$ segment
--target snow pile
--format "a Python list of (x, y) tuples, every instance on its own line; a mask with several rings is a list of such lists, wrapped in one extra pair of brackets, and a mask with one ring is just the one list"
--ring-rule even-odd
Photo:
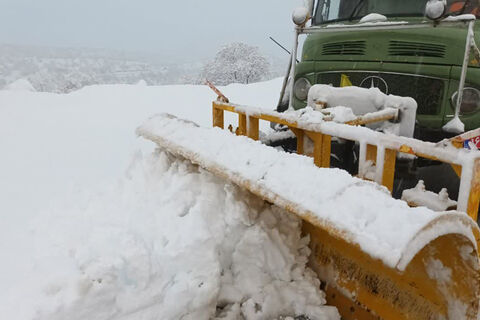
[(143, 80), (139, 80), (136, 85), (139, 86), (144, 87), (148, 85), (146, 81), (142, 79)]
[(384, 22), (388, 20), (387, 17), (381, 14), (375, 13), (370, 13), (362, 18), (359, 22), (361, 24), (365, 23), (369, 23)]
[[(237, 319), (274, 319), (280, 316), (296, 316), (305, 315), (313, 319), (339, 319), (336, 309), (323, 306), (325, 299), (314, 273), (305, 267), (309, 253), (308, 239), (301, 237), (301, 221), (292, 215), (270, 205), (182, 160), (178, 160), (161, 151), (145, 158), (140, 154), (135, 158), (126, 175), (118, 185), (98, 196), (87, 197), (82, 201), (70, 201), (35, 220), (30, 226), (35, 247), (32, 259), (34, 272), (19, 279), (0, 309), (10, 319)], [(18, 301), (26, 301), (27, 308), (18, 309)]]
[(335, 106), (337, 107), (327, 108), (323, 109), (322, 111), (325, 115), (329, 115), (333, 117), (332, 121), (338, 122), (341, 123), (346, 123), (346, 122), (355, 120), (357, 118), (355, 114), (353, 112), (351, 108), (349, 108), (341, 106)]
[[(407, 137), (412, 137), (414, 132), (415, 126), (417, 103), (413, 98), (407, 97), (402, 97), (391, 95), (387, 95), (383, 93), (377, 88), (373, 87), (368, 89), (353, 86), (347, 87), (337, 88), (327, 85), (315, 85), (310, 88), (308, 95), (308, 105), (315, 109), (319, 107), (334, 107), (343, 106), (351, 109), (355, 115), (362, 115), (378, 111), (387, 108), (394, 108), (400, 110), (401, 114), (400, 119), (400, 123), (397, 125), (396, 134)], [(374, 128), (379, 125), (375, 125), (371, 128)]]
[(441, 128), (443, 129), (443, 130), (450, 133), (456, 134), (460, 134), (465, 132), (465, 125), (460, 119), (458, 116), (456, 116)]
[(447, 189), (443, 188), (439, 194), (426, 190), (425, 186), (424, 181), (420, 180), (415, 188), (404, 190), (402, 194), (402, 199), (408, 203), (413, 206), (424, 206), (436, 211), (440, 212), (455, 209), (457, 205), (456, 201), (450, 199), (448, 193)]
[(447, 22), (452, 22), (465, 21), (469, 21), (476, 20), (476, 16), (473, 14), (461, 14), (463, 15), (453, 16), (449, 16), (442, 20), (442, 21)]
[(34, 92), (36, 91), (32, 84), (26, 79), (20, 79), (6, 86), (5, 87), (4, 89), (6, 90), (13, 91), (21, 91)]

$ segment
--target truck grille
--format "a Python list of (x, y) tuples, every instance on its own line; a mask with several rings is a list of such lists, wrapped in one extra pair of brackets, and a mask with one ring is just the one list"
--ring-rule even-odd
[(343, 74), (348, 76), (353, 85), (369, 88), (372, 82), (369, 77), (374, 77), (375, 82), (378, 82), (378, 78), (383, 79), (388, 86), (387, 93), (399, 96), (410, 97), (414, 98), (417, 102), (418, 106), (417, 114), (424, 115), (435, 115), (439, 113), (444, 91), (445, 84), (442, 79), (438, 79), (412, 75), (404, 74), (364, 72), (333, 72), (329, 73), (320, 73), (317, 77), (317, 83), (322, 84), (330, 84), (336, 87), (340, 86), (341, 75)]
[(445, 58), (446, 47), (444, 45), (421, 43), (416, 42), (398, 41), (390, 41), (389, 46), (389, 55), (391, 56), (422, 57)]
[(322, 50), (322, 55), (364, 55), (365, 53), (366, 44), (365, 41), (345, 41), (343, 42), (327, 43), (323, 45)]

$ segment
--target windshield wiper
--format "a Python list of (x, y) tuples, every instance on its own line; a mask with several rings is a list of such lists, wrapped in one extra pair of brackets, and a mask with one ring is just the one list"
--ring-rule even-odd
[(360, 10), (361, 6), (365, 1), (366, 0), (359, 0), (348, 19), (348, 21), (354, 20), (353, 19), (355, 16), (359, 8)]

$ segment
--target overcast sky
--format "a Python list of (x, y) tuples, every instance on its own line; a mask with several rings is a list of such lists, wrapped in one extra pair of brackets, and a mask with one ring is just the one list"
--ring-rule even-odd
[(283, 55), (267, 37), (271, 35), (291, 47), (293, 25), (290, 17), (294, 8), (303, 2), (299, 0), (131, 0), (0, 0), (0, 43), (51, 46), (105, 48), (155, 53), (179, 60), (197, 60), (207, 58), (215, 53), (220, 46), (229, 42), (240, 41), (260, 46), (265, 53)]

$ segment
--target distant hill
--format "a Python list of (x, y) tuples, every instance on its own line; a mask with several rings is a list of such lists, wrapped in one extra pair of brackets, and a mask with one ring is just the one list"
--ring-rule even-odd
[(151, 85), (186, 83), (192, 83), (196, 77), (203, 63), (183, 64), (172, 64), (162, 62), (160, 58), (153, 55), (120, 52), (109, 50), (36, 47), (5, 45), (0, 45), (0, 89), (5, 87), (21, 79), (28, 80), (37, 91), (67, 93), (81, 88), (87, 85), (100, 84), (135, 84), (142, 80)]
[[(102, 84), (135, 84), (143, 80), (149, 85), (182, 84), (193, 84), (202, 82), (199, 75), (204, 65), (204, 61), (180, 62), (167, 61), (158, 55), (142, 53), (132, 53), (102, 49), (80, 48), (61, 48), (7, 45), (0, 45), (0, 89), (5, 88), (19, 80), (27, 80), (36, 91), (62, 93), (66, 93), (77, 90), (87, 85)], [(270, 79), (282, 75), (283, 65), (282, 59), (270, 58), (272, 68)]]

